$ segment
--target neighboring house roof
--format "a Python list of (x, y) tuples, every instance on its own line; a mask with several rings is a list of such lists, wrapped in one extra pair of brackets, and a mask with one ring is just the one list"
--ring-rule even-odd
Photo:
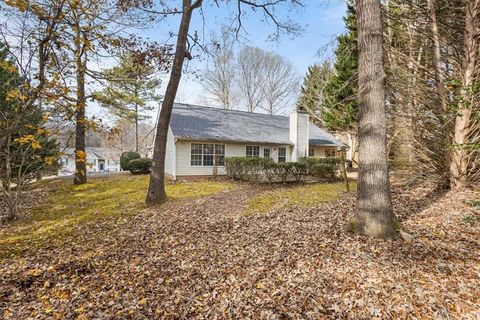
[[(233, 142), (291, 145), (292, 143), (289, 139), (289, 128), (290, 122), (289, 117), (285, 116), (272, 115), (216, 108), (182, 104), (176, 103), (173, 108), (170, 124), (173, 134), (177, 139), (184, 140)], [(309, 139), (310, 145), (321, 145), (344, 146), (344, 144), (339, 141), (332, 135), (323, 130), (312, 123), (309, 124)]]
[[(88, 158), (107, 159), (111, 159), (118, 158), (111, 149), (107, 148), (97, 147), (86, 147), (85, 149)], [(68, 156), (73, 157), (75, 153), (75, 149), (73, 148), (66, 148), (63, 150), (63, 154)]]

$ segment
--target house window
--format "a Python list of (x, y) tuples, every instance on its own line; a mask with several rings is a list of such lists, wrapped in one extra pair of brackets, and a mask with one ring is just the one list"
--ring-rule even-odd
[(246, 146), (246, 157), (259, 157), (260, 151), (260, 147), (258, 146)]
[(194, 166), (202, 166), (202, 162), (203, 146), (202, 144), (193, 144), (192, 142), (191, 147), (191, 165)]
[(191, 166), (213, 166), (216, 161), (218, 166), (224, 166), (225, 150), (225, 145), (219, 144), (207, 144), (191, 143)]
[(330, 157), (328, 158), (335, 157), (336, 157), (336, 153), (334, 149), (325, 149), (325, 157)]
[(308, 156), (311, 157), (315, 156), (314, 155), (314, 148), (309, 148)]
[(283, 163), (286, 162), (286, 149), (285, 147), (282, 147), (278, 148), (278, 161), (279, 163)]
[(68, 166), (68, 157), (66, 157), (65, 160), (65, 165)]
[(218, 166), (224, 166), (225, 152), (225, 145), (217, 144), (215, 144), (215, 161)]
[(264, 148), (263, 150), (263, 154), (264, 158), (268, 159), (271, 158), (271, 149), (269, 148)]
[(214, 144), (203, 144), (203, 166), (213, 166), (214, 164)]

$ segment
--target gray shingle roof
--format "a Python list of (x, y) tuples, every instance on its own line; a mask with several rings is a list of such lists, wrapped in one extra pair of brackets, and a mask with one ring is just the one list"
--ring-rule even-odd
[[(177, 139), (192, 140), (216, 141), (290, 145), (289, 134), (289, 117), (222, 109), (216, 108), (175, 103), (173, 110), (170, 125), (174, 135)], [(314, 125), (310, 123), (310, 145), (328, 145), (343, 146), (343, 144), (328, 133)]]

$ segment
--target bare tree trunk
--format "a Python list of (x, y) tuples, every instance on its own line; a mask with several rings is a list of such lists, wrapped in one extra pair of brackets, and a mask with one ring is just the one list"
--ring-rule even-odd
[(390, 185), (388, 175), (386, 136), (385, 89), (385, 74), (383, 66), (383, 38), (380, 2), (376, 0), (356, 0), (356, 10), (358, 29), (359, 67), (359, 88), (358, 92), (359, 106), (359, 122), (358, 126), (359, 148), (359, 166), (356, 219), (354, 225), (354, 230), (359, 234), (375, 237), (390, 238), (396, 235), (395, 225), (396, 221), (393, 211), (391, 201)]
[[(135, 150), (138, 154), (139, 150), (139, 135), (138, 122), (139, 124), (138, 117), (138, 105), (139, 104), (135, 103)], [(137, 96), (137, 93), (136, 94)]]
[(480, 0), (466, 1), (465, 12), (465, 24), (464, 47), (462, 66), (462, 90), (455, 121), (452, 161), (450, 166), (451, 188), (459, 189), (467, 187), (468, 183), (467, 169), (468, 165), (468, 152), (465, 146), (469, 143), (468, 139), (470, 120), (473, 104), (472, 86), (474, 85), (474, 75), (477, 64), (479, 45), (478, 36)]
[(427, 4), (429, 12), (431, 29), (434, 47), (434, 63), (437, 80), (436, 84), (438, 96), (441, 108), (440, 113), (441, 114), (440, 119), (443, 127), (444, 137), (443, 135), (444, 150), (443, 154), (445, 169), (446, 180), (447, 186), (450, 182), (449, 169), (451, 161), (451, 151), (449, 150), (450, 140), (450, 135), (446, 127), (446, 122), (448, 110), (448, 102), (445, 84), (445, 77), (442, 65), (440, 37), (437, 22), (434, 0), (427, 0)]
[(407, 101), (405, 114), (406, 120), (406, 129), (407, 133), (406, 137), (409, 171), (412, 175), (414, 171), (414, 164), (416, 159), (415, 144), (415, 136), (416, 112), (418, 103), (417, 92), (418, 66), (423, 55), (423, 50), (424, 42), (422, 41), (418, 50), (418, 52), (415, 52), (415, 42), (414, 23), (409, 20), (407, 31), (409, 42), (409, 59), (407, 65), (409, 76), (407, 80)]
[(166, 145), (169, 126), (172, 110), (182, 73), (183, 64), (186, 57), (191, 59), (191, 57), (186, 47), (191, 17), (194, 10), (202, 5), (202, 0), (197, 0), (192, 4), (191, 0), (183, 0), (183, 10), (178, 35), (174, 60), (170, 77), (162, 104), (157, 127), (154, 146), (152, 167), (147, 197), (146, 200), (147, 205), (161, 204), (167, 200), (164, 181), (165, 177), (164, 172), (165, 163)]
[(85, 74), (86, 58), (84, 58), (85, 52), (82, 53), (82, 36), (77, 21), (77, 25), (75, 39), (75, 61), (76, 71), (77, 91), (76, 114), (76, 125), (75, 148), (75, 167), (74, 184), (83, 184), (87, 182), (87, 174), (86, 157), (85, 118), (86, 99), (85, 88)]
[(15, 192), (12, 188), (12, 173), (13, 175), (11, 164), (12, 164), (11, 153), (11, 142), (12, 138), (9, 134), (6, 138), (5, 159), (5, 164), (6, 168), (4, 181), (2, 181), (3, 186), (5, 195), (6, 195), (5, 199), (7, 204), (7, 214), (5, 218), (8, 221), (14, 220), (18, 215), (18, 210), (15, 199), (16, 195), (13, 193)]

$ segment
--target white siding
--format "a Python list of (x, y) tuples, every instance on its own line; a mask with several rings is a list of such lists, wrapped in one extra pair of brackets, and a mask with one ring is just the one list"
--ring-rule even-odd
[(176, 156), (176, 152), (174, 136), (171, 128), (169, 127), (168, 133), (167, 136), (166, 153), (165, 160), (165, 173), (166, 173), (171, 176), (175, 179), (176, 173), (176, 159), (175, 161)]
[[(117, 172), (121, 170), (120, 168), (119, 159), (99, 159), (92, 154), (87, 152), (87, 160), (86, 158), (87, 166), (87, 173), (106, 172)], [(61, 169), (60, 167), (58, 175), (70, 175), (75, 173), (75, 159), (73, 155), (63, 155), (60, 160), (62, 164)], [(104, 161), (104, 166), (103, 170), (100, 170), (100, 161)]]
[[(338, 149), (336, 147), (322, 146), (316, 146), (311, 148), (315, 149), (314, 150), (314, 157), (326, 157), (325, 151), (328, 149), (328, 150), (335, 151), (337, 154), (336, 150)], [(338, 154), (337, 155), (338, 157)]]
[(294, 144), (292, 156), (292, 161), (298, 161), (299, 159), (308, 155), (309, 141), (309, 118), (308, 114), (297, 112), (295, 111), (290, 114), (290, 122), (289, 133), (290, 141)]
[[(191, 143), (212, 143), (210, 142), (201, 142), (177, 141), (175, 145), (176, 147), (176, 176), (208, 176), (213, 174), (213, 166), (191, 166), (190, 158), (191, 152)], [(246, 145), (257, 145), (259, 144), (245, 144), (223, 143), (216, 142), (216, 144), (225, 144), (225, 157), (242, 157), (246, 156)], [(263, 149), (269, 147), (272, 151), (271, 157), (277, 162), (278, 157), (278, 146), (258, 145), (260, 146), (260, 157), (263, 157)], [(287, 153), (287, 157), (286, 161), (291, 161), (292, 146), (279, 146), (282, 147), (286, 147)], [(218, 167), (218, 175), (226, 175), (225, 167)]]

